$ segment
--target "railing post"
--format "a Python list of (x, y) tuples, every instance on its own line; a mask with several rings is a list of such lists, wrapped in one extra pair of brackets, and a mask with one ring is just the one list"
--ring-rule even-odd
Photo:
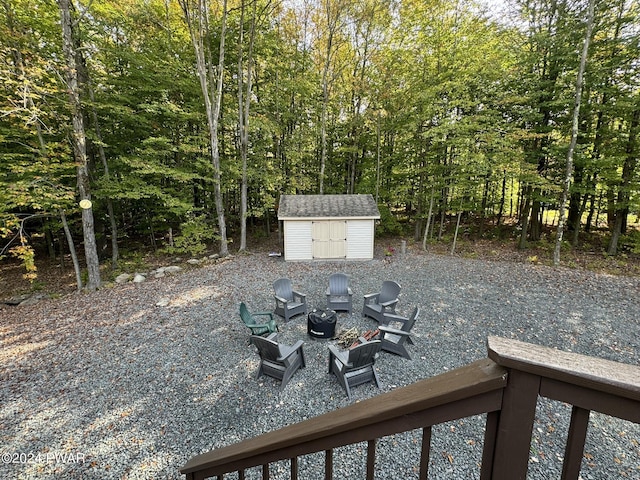
[(503, 394), (502, 408), (498, 424), (497, 435), (494, 453), (492, 480), (526, 480), (533, 426), (540, 383), (539, 376), (511, 369), (508, 376), (508, 382)]

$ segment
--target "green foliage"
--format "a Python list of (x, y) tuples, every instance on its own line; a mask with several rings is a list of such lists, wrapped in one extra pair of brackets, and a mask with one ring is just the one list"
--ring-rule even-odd
[(30, 245), (23, 243), (24, 244), (13, 247), (9, 250), (10, 255), (20, 259), (25, 270), (23, 277), (32, 283), (37, 277), (37, 268), (35, 264), (35, 254), (34, 249)]
[(398, 235), (402, 234), (403, 230), (402, 224), (398, 220), (396, 216), (392, 214), (391, 210), (385, 205), (378, 205), (381, 217), (379, 225), (376, 228), (376, 235), (383, 236)]
[[(375, 193), (383, 206), (378, 234), (396, 235), (408, 232), (412, 222), (424, 221), (433, 195), (433, 218), (444, 212), (471, 212), (482, 219), (519, 214), (522, 195), (535, 202), (557, 203), (570, 131), (570, 114), (577, 62), (576, 50), (583, 35), (584, 2), (534, 0), (509, 4), (513, 14), (519, 17), (518, 29), (487, 18), (469, 3), (446, 0), (404, 0), (400, 2), (304, 2), (293, 10), (282, 4), (258, 0), (249, 127), (248, 174), (248, 215), (256, 220), (275, 210), (281, 193), (318, 193), (322, 110), (327, 107), (326, 193)], [(83, 88), (94, 215), (106, 239), (109, 222), (107, 204), (112, 204), (122, 246), (134, 239), (148, 242), (168, 226), (183, 225), (177, 250), (198, 251), (215, 237), (202, 235), (215, 230), (190, 212), (214, 216), (214, 185), (209, 138), (190, 37), (178, 3), (159, 0), (124, 2), (106, 0), (87, 4), (77, 26), (83, 44), (93, 97)], [(0, 23), (0, 78), (0, 236), (12, 235), (17, 214), (52, 213), (77, 203), (76, 168), (67, 137), (71, 129), (61, 64), (59, 17), (55, 2), (17, 0), (6, 3)], [(638, 1), (600, 7), (586, 77), (573, 191), (576, 205), (592, 195), (635, 210), (638, 203), (637, 171), (623, 188), (621, 176), (634, 133), (630, 127), (638, 102)], [(231, 229), (239, 223), (241, 166), (237, 158), (237, 55), (247, 64), (248, 45), (238, 48), (240, 9), (230, 8), (220, 130), (221, 186)], [(327, 9), (340, 8), (330, 57), (325, 50), (329, 36)], [(326, 59), (330, 77), (326, 103), (321, 90)], [(211, 25), (213, 36), (219, 35), (217, 15)], [(70, 217), (74, 235), (82, 227)], [(245, 35), (249, 30), (249, 15), (245, 15)]]
[(185, 222), (180, 225), (180, 234), (174, 238), (174, 245), (164, 249), (168, 254), (185, 253), (195, 256), (200, 255), (206, 251), (208, 242), (218, 239), (213, 226), (208, 220), (204, 214), (193, 218)]

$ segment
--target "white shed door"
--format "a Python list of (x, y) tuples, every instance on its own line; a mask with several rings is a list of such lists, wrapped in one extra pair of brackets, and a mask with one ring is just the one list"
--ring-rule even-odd
[(314, 221), (312, 229), (313, 251), (313, 258), (320, 259), (330, 259), (345, 258), (347, 249), (346, 234), (347, 234), (346, 221), (340, 220), (341, 221)]

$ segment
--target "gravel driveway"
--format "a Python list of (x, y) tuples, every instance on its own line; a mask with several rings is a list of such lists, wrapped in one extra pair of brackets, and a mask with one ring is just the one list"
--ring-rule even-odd
[[(416, 304), (424, 310), (414, 329), (415, 346), (409, 346), (412, 361), (384, 353), (377, 362), (382, 389), (367, 384), (353, 389), (354, 403), (486, 357), (486, 338), (493, 334), (636, 365), (640, 364), (640, 279), (539, 266), (474, 260), (412, 252), (362, 263), (286, 263), (265, 253), (244, 255), (145, 283), (114, 286), (91, 294), (71, 295), (33, 305), (0, 309), (0, 452), (0, 479), (108, 478), (129, 479), (183, 478), (178, 471), (191, 456), (339, 408), (350, 403), (334, 378), (326, 374), (327, 343), (306, 337), (306, 320), (301, 316), (281, 325), (280, 341), (291, 344), (304, 338), (307, 367), (297, 373), (282, 394), (273, 379), (255, 379), (258, 358), (237, 313), (240, 300), (256, 311), (273, 309), (272, 282), (282, 276), (291, 278), (295, 288), (306, 293), (311, 306), (323, 306), (328, 274), (341, 270), (350, 276), (355, 308), (353, 315), (339, 314), (338, 329), (370, 330), (376, 323), (361, 317), (362, 294), (377, 291), (382, 280), (396, 280), (403, 286), (398, 311), (407, 315)], [(640, 426), (592, 413), (581, 477), (585, 479), (640, 478)], [(429, 478), (452, 479), (478, 478), (484, 417), (474, 417), (434, 427)], [(529, 479), (559, 478), (570, 410), (566, 404), (540, 399), (531, 447)], [(379, 448), (380, 479), (417, 479), (418, 433), (411, 432), (384, 439)], [(360, 444), (336, 452), (335, 478), (364, 478), (364, 460)], [(300, 460), (301, 478), (322, 478), (317, 454)], [(272, 478), (284, 478), (285, 465), (274, 465)], [(170, 300), (167, 306), (155, 305), (163, 298)], [(260, 478), (251, 470), (247, 478)]]

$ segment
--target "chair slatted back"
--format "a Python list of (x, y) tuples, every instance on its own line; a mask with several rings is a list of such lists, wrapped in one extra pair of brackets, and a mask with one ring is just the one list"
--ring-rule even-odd
[(281, 297), (289, 301), (293, 300), (293, 292), (291, 280), (287, 278), (282, 278), (275, 281), (273, 285), (276, 296)]
[(399, 284), (393, 281), (383, 281), (381, 289), (378, 299), (378, 303), (384, 303), (393, 300), (397, 299), (401, 288)]
[(348, 361), (353, 365), (348, 370), (353, 370), (361, 368), (374, 363), (376, 354), (380, 351), (381, 345), (381, 340), (372, 340), (358, 345), (349, 350), (349, 357)]
[(275, 363), (278, 363), (282, 364), (282, 362), (277, 360), (280, 356), (280, 350), (277, 342), (264, 337), (256, 336), (252, 336), (253, 343), (257, 348), (260, 356), (263, 360)]
[(401, 329), (406, 332), (410, 332), (414, 325), (420, 313), (420, 307), (415, 307), (412, 313), (407, 322), (405, 322)]
[(348, 295), (348, 276), (342, 273), (335, 273), (329, 276), (329, 290), (330, 294), (335, 295)]
[(245, 324), (246, 325), (255, 325), (256, 323), (255, 319), (253, 317), (249, 311), (245, 303), (241, 302), (239, 309), (241, 318)]

